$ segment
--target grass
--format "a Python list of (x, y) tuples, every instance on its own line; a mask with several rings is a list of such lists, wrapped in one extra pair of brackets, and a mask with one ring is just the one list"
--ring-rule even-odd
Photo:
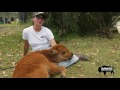
[[(120, 78), (120, 39), (120, 35), (118, 34), (115, 35), (113, 39), (110, 39), (92, 36), (82, 38), (75, 34), (67, 35), (69, 36), (58, 37), (57, 33), (54, 33), (56, 40), (61, 41), (68, 49), (74, 53), (76, 53), (88, 55), (89, 59), (89, 61), (79, 61), (71, 66), (67, 68), (67, 78)], [(2, 25), (1, 23), (0, 28), (0, 68), (5, 68), (13, 66), (15, 62), (19, 61), (22, 57), (23, 53), (23, 44), (22, 35), (22, 31), (24, 28), (30, 26), (28, 25), (12, 24), (8, 24)], [(112, 75), (108, 72), (105, 77), (104, 75), (101, 71), (101, 73), (98, 72), (98, 67), (100, 67), (104, 65), (109, 65), (115, 67), (115, 73), (116, 74)], [(4, 70), (0, 70), (0, 78), (11, 78), (14, 70), (14, 68), (12, 68), (10, 69)], [(54, 78), (59, 78), (60, 76), (58, 75)]]

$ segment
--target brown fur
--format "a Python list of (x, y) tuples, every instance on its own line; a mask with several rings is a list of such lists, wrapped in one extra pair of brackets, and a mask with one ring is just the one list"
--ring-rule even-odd
[(13, 76), (11, 77), (16, 78), (47, 78), (51, 75), (58, 73), (62, 73), (62, 76), (66, 77), (65, 76), (66, 72), (66, 68), (62, 66), (58, 66), (57, 63), (71, 58), (73, 54), (64, 46), (62, 45), (56, 45), (50, 49), (46, 50), (39, 51), (33, 52), (32, 52), (21, 59), (17, 64), (13, 73)]

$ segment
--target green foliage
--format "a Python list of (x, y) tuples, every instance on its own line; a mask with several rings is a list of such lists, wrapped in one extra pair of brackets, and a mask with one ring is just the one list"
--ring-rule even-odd
[(114, 16), (118, 16), (119, 14), (119, 12), (51, 12), (47, 13), (48, 16), (46, 17), (48, 17), (46, 21), (46, 26), (57, 28), (58, 32), (60, 31), (58, 30), (65, 30), (65, 34), (68, 35), (70, 33), (76, 32), (77, 33), (82, 36), (84, 36), (88, 34), (88, 32), (96, 32), (96, 30), (102, 30), (109, 31), (112, 26), (113, 25), (111, 25), (113, 21), (112, 22), (112, 17)]
[(31, 20), (33, 13), (34, 12), (18, 12), (20, 21), (20, 23), (26, 23), (30, 21), (31, 21)]

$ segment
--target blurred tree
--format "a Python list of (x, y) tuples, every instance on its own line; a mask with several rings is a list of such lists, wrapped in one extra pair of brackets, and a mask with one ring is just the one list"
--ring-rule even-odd
[(112, 18), (115, 16), (119, 16), (120, 14), (119, 12), (45, 12), (47, 13), (47, 17), (48, 17), (46, 21), (46, 25), (50, 27), (54, 27), (57, 28), (58, 32), (60, 31), (58, 30), (62, 30), (67, 34), (75, 32), (75, 33), (79, 33), (79, 35), (83, 36), (88, 35), (86, 34), (92, 32), (96, 32), (96, 30), (100, 30), (109, 31), (112, 26), (112, 22), (113, 22)]
[(34, 12), (18, 12), (20, 21), (20, 23), (27, 23), (30, 19), (33, 13)]

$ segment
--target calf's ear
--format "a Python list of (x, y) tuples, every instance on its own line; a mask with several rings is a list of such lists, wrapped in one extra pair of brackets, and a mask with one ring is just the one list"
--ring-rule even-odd
[(57, 51), (55, 50), (50, 50), (49, 53), (51, 55), (56, 55), (57, 53)]

